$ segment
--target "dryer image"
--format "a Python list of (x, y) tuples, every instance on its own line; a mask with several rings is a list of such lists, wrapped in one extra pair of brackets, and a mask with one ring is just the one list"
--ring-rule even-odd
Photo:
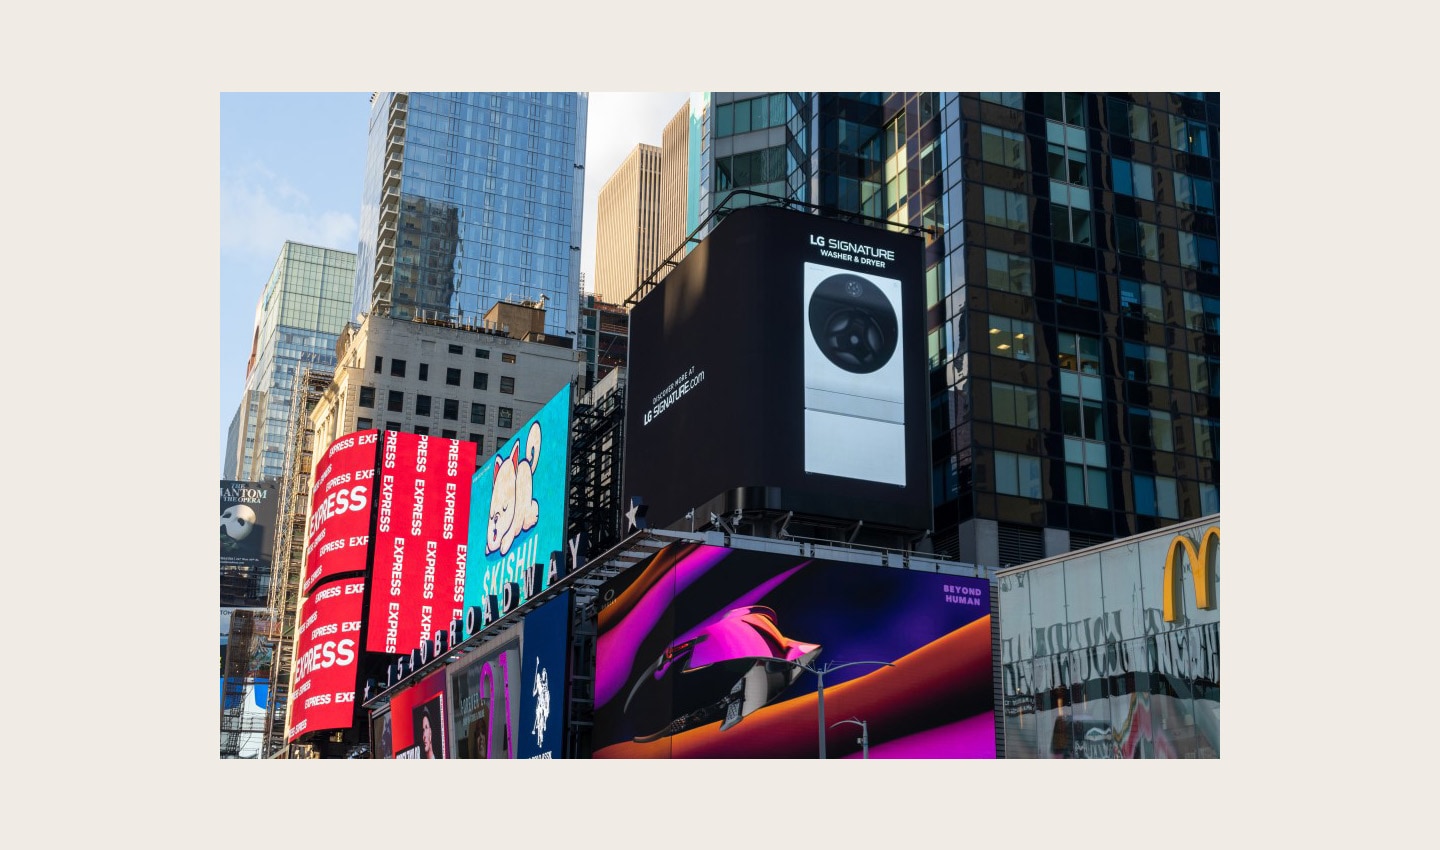
[(901, 281), (808, 262), (804, 264), (804, 359), (805, 471), (906, 486), (903, 355), (900, 335)]

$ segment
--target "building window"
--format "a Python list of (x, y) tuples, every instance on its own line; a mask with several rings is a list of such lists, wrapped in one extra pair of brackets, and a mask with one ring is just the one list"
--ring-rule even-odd
[(457, 435), (457, 431), (450, 429), (442, 429), (442, 437), (449, 439), (456, 439)]
[(1108, 130), (1113, 134), (1147, 142), (1151, 141), (1149, 108), (1110, 97), (1107, 101)]
[(484, 447), (484, 436), (473, 432), (468, 434), (468, 440), (476, 445), (476, 452), (477, 456), (483, 453)]
[(997, 451), (993, 453), (995, 468), (995, 488), (997, 493), (1037, 499), (1041, 498), (1041, 466), (1039, 457)]
[(1082, 93), (1063, 93), (1047, 92), (1044, 96), (1045, 113), (1047, 118), (1073, 125), (1084, 126), (1084, 102)]
[(422, 425), (417, 425), (414, 429), (414, 433), (421, 436), (429, 436), (429, 427)]
[(1159, 285), (1122, 278), (1119, 282), (1120, 303), (1122, 312), (1134, 316), (1142, 316), (1150, 321), (1164, 322), (1162, 291)]
[(986, 249), (986, 285), (990, 288), (1026, 296), (1033, 295), (1031, 258), (988, 249)]
[(1031, 323), (1016, 319), (998, 316), (988, 316), (988, 333), (990, 340), (989, 352), (997, 356), (1026, 361), (1034, 361), (1031, 343), (1033, 337), (1033, 327)]
[(930, 182), (940, 173), (942, 165), (940, 155), (939, 143), (933, 142), (924, 147), (920, 152), (919, 158), (920, 176), (920, 183), (922, 187)]
[(373, 408), (375, 403), (375, 388), (368, 386), (361, 386), (359, 394), (359, 399), (358, 403), (360, 407)]
[(461, 382), (461, 369), (457, 368), (447, 368), (446, 373), (446, 384), (452, 386), (460, 386)]
[(387, 421), (385, 427), (386, 430), (395, 431), (401, 431), (401, 426), (399, 422), (391, 421)]
[(473, 389), (480, 390), (488, 390), (488, 373), (476, 372), (473, 376)]
[(486, 420), (486, 405), (481, 403), (474, 403), (472, 402), (470, 406), (470, 422), (473, 424), (484, 425)]
[(1173, 425), (1170, 413), (1137, 407), (1130, 407), (1127, 414), (1129, 439), (1132, 445), (1166, 451), (1173, 451)]
[(1047, 164), (1051, 180), (1079, 186), (1088, 186), (1088, 161), (1085, 132), (1083, 128), (1047, 121)]
[(459, 355), (463, 354), (464, 346), (457, 344), (448, 344), (448, 353)]
[(1023, 109), (1023, 93), (1019, 92), (981, 92), (979, 95), (982, 101), (994, 103), (1016, 109)]
[(1055, 264), (1054, 269), (1054, 286), (1057, 299), (1098, 304), (1097, 274), (1091, 271)]
[(1184, 292), (1184, 300), (1185, 322), (1187, 327), (1194, 330), (1200, 330), (1213, 333), (1219, 333), (1220, 327), (1219, 303), (1217, 297), (1205, 296), (1191, 292)]
[(1038, 392), (1031, 388), (996, 382), (991, 382), (992, 418), (997, 423), (1032, 429), (1038, 428)]
[(1195, 454), (1201, 457), (1215, 460), (1219, 459), (1219, 425), (1218, 421), (1196, 417), (1193, 421), (1195, 436)]
[(1201, 514), (1206, 515), (1218, 513), (1220, 509), (1218, 491), (1218, 487), (1212, 484), (1200, 483), (1199, 486), (1201, 505)]
[(508, 429), (512, 427), (513, 409), (506, 407), (499, 407), (497, 414), (497, 428)]
[(1124, 345), (1124, 372), (1127, 380), (1148, 383), (1155, 386), (1169, 386), (1168, 364), (1164, 349), (1139, 343), (1126, 341)]
[(1188, 120), (1181, 116), (1170, 116), (1171, 146), (1177, 150), (1204, 156), (1209, 156), (1208, 128), (1204, 123)]
[(403, 412), (403, 392), (396, 390), (388, 390), (387, 410), (394, 412)]
[(405, 378), (406, 366), (406, 361), (398, 359), (392, 358), (391, 362), (390, 375), (394, 377)]
[(482, 359), (489, 359), (490, 355), (490, 351), (488, 349), (476, 348), (475, 351), (475, 357)]
[(1065, 435), (1085, 440), (1104, 441), (1104, 407), (1102, 401), (1061, 395), (1061, 410), (1062, 430)]
[(1133, 476), (1135, 495), (1135, 510), (1137, 514), (1175, 519), (1179, 517), (1176, 479), (1162, 476), (1143, 475), (1138, 473)]
[(500, 379), (500, 383), (499, 392), (506, 394), (514, 394), (515, 388), (515, 378), (508, 376), (502, 376)]
[(1121, 253), (1143, 257), (1150, 260), (1159, 260), (1158, 233), (1156, 225), (1116, 215), (1117, 245)]
[(383, 356), (376, 356), (374, 362), (374, 372), (379, 374), (382, 370), (383, 366)]
[(443, 418), (447, 420), (458, 420), (458, 416), (459, 404), (458, 400), (448, 398), (443, 400)]
[(373, 419), (361, 417), (357, 419), (357, 430), (367, 430), (373, 428)]
[(1025, 139), (1022, 134), (987, 125), (981, 125), (981, 159), (987, 162), (1022, 170), (1026, 169), (1025, 146)]
[[(1073, 504), (1086, 505), (1092, 507), (1107, 508), (1109, 504), (1108, 491), (1108, 472), (1106, 468), (1078, 464), (1066, 463), (1067, 501)], [(1094, 444), (1086, 444), (1087, 447)]]
[(1180, 264), (1185, 267), (1211, 273), (1218, 272), (1218, 241), (1213, 238), (1181, 231), (1178, 235)]
[(1173, 173), (1175, 190), (1175, 201), (1177, 205), (1210, 213), (1215, 213), (1214, 184), (1208, 179), (1196, 177), (1177, 171)]
[(516, 355), (512, 353), (502, 353), (502, 357), (501, 359), (503, 363), (508, 363), (512, 364), (516, 362)]
[(1219, 384), (1219, 364), (1218, 359), (1202, 355), (1189, 354), (1191, 391), (1219, 397), (1220, 393)]
[(1058, 364), (1062, 369), (1094, 375), (1100, 374), (1100, 344), (1097, 338), (1061, 331), (1058, 337)]
[(1154, 200), (1154, 180), (1152, 167), (1143, 163), (1112, 157), (1113, 189), (1117, 193), (1147, 200)]
[(1029, 231), (1028, 200), (1024, 194), (1006, 191), (998, 188), (986, 186), (983, 191), (985, 222), (989, 224), (1012, 229)]
[(416, 398), (415, 415), (427, 417), (431, 415), (431, 397), (427, 395), (417, 394)]

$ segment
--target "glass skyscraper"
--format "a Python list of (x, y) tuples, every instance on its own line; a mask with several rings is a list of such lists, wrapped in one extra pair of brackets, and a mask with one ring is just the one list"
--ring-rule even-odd
[(402, 319), (417, 316), (476, 325), (496, 301), (544, 302), (547, 334), (575, 334), (579, 308), (580, 248), (588, 95), (582, 92), (381, 92), (373, 96), (352, 312), (354, 318), (378, 308)]
[[(1211, 93), (710, 92), (702, 100), (698, 173), (690, 188), (702, 218), (740, 187), (813, 204), (829, 214), (854, 214), (925, 228), (927, 349), (931, 371), (934, 546), (939, 553), (1003, 567), (1219, 512), (1219, 94)], [(731, 207), (757, 201), (738, 196)]]
[(284, 472), (284, 458), (292, 392), (296, 378), (304, 368), (332, 369), (336, 362), (335, 345), (344, 326), (355, 274), (355, 253), (285, 241), (257, 305), (254, 338), (247, 370), (246, 387), (232, 423), (224, 478), (249, 481), (278, 480)]

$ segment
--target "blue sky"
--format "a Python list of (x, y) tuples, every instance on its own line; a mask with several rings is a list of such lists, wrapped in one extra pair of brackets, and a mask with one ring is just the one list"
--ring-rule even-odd
[[(217, 454), (223, 467), (228, 428), (244, 390), (245, 370), (254, 330), (256, 304), (285, 239), (350, 251), (357, 250), (359, 212), (369, 110), (369, 92), (355, 93), (222, 93), (220, 99), (220, 401)], [(659, 144), (662, 128), (686, 100), (689, 93), (591, 92), (589, 104), (582, 270), (593, 280), (595, 201), (600, 187), (637, 143)]]

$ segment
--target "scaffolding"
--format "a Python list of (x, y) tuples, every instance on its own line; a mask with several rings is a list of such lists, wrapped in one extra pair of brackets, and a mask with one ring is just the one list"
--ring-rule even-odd
[(286, 722), (301, 574), (304, 565), (306, 521), (308, 517), (314, 431), (309, 417), (333, 380), (334, 371), (306, 368), (300, 374), (293, 387), (286, 441), (286, 473), (282, 479), (277, 519), (278, 526), (268, 604), (271, 613), (269, 638), (273, 648), (269, 674), (270, 689), (265, 721), (263, 753), (265, 757), (298, 757), (286, 746)]
[(232, 612), (222, 675), (222, 690), (220, 728), (220, 758), (258, 758), (262, 754), (267, 712), (261, 701), (261, 695), (266, 693), (266, 679), (271, 670), (270, 615), (266, 611), (239, 610)]

